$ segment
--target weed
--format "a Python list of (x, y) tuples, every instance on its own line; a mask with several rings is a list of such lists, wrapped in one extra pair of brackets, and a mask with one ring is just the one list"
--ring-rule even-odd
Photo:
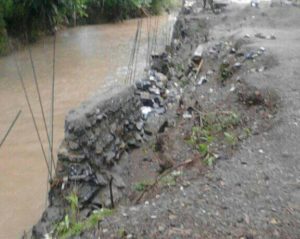
[(226, 132), (224, 132), (225, 140), (228, 145), (233, 146), (237, 145), (238, 140), (236, 136), (232, 133)]
[(172, 174), (168, 174), (170, 175), (167, 175), (161, 178), (159, 184), (162, 186), (167, 186), (171, 187), (172, 186), (176, 186), (176, 180), (177, 176)]
[(56, 236), (61, 239), (65, 239), (78, 235), (83, 232), (83, 231), (88, 230), (94, 227), (101, 221), (106, 217), (112, 215), (113, 211), (108, 209), (101, 209), (93, 212), (89, 217), (84, 220), (78, 220), (78, 215), (79, 207), (77, 194), (73, 191), (67, 198), (67, 200), (69, 203), (71, 219), (70, 221), (69, 214), (66, 214), (63, 220), (56, 225), (54, 231), (55, 236)]
[(230, 70), (230, 66), (229, 63), (222, 63), (220, 66), (219, 70), (220, 78), (221, 82), (224, 83), (227, 79), (231, 77), (232, 75), (233, 74), (231, 68)]
[(225, 141), (226, 143), (232, 147), (238, 143), (238, 140), (234, 132), (235, 128), (240, 124), (240, 119), (239, 115), (234, 112), (231, 111), (215, 112), (204, 114), (202, 121), (202, 125), (197, 127), (193, 127), (190, 137), (187, 142), (198, 150), (205, 164), (209, 166), (213, 165), (216, 159), (214, 155), (214, 151), (218, 150), (218, 145)]
[(134, 190), (140, 192), (142, 192), (143, 191), (153, 183), (152, 181), (141, 181), (143, 182), (139, 182), (135, 184), (134, 185)]

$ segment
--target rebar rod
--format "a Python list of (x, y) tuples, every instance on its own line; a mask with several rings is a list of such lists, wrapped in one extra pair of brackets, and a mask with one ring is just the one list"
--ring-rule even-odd
[(8, 136), (16, 123), (22, 111), (20, 109), (19, 111), (10, 125), (3, 138), (0, 143), (0, 148), (1, 148), (5, 141)]
[[(43, 104), (39, 85), (35, 68), (35, 65), (33, 60), (32, 53), (30, 45), (28, 45), (28, 50), (31, 64), (33, 75), (34, 82), (38, 97), (38, 100), (40, 108), (42, 115), (42, 119), (46, 134), (48, 142), (50, 152), (50, 165), (52, 166), (53, 161), (53, 156), (52, 152), (53, 152), (51, 143), (50, 138), (50, 136), (46, 120)], [(51, 178), (52, 176), (52, 167), (51, 168), (50, 166)], [(26, 33), (26, 37), (27, 39), (27, 35)]]
[[(22, 76), (21, 71), (20, 69), (16, 58), (14, 54), (13, 56), (14, 60), (17, 71), (18, 76), (20, 80), (22, 89), (25, 96), (26, 102), (30, 112), (35, 129), (38, 139), (42, 152), (47, 168), (49, 176), (50, 174), (50, 170), (49, 166), (45, 152), (44, 147), (42, 143), (41, 137), (39, 132), (37, 124), (32, 108), (25, 85), (24, 80)], [(12, 48), (11, 44), (10, 42), (10, 47), (12, 51)]]
[(55, 171), (56, 167), (53, 155), (54, 155), (53, 149), (54, 145), (54, 123), (55, 97), (55, 79), (56, 61), (56, 33), (54, 30), (53, 43), (53, 52), (52, 67), (52, 71), (53, 75), (52, 76), (52, 90), (51, 97), (51, 156), (52, 154), (51, 172), (52, 174), (52, 165)]
[(137, 47), (136, 52), (135, 62), (134, 73), (133, 78), (131, 83), (135, 82), (136, 73), (137, 69), (138, 59), (140, 44), (141, 38), (141, 33), (143, 21), (143, 19), (140, 19), (140, 24), (138, 34), (137, 44), (136, 49)]

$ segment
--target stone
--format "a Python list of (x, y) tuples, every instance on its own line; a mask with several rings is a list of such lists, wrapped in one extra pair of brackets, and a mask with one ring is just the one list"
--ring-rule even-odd
[(106, 152), (104, 155), (105, 160), (106, 164), (111, 165), (113, 164), (113, 161), (116, 156), (116, 153), (112, 151), (108, 151), (110, 152)]
[(87, 184), (83, 184), (79, 186), (78, 192), (78, 196), (79, 202), (84, 204), (89, 202), (94, 196), (97, 192), (98, 191), (98, 187), (95, 187)]
[(100, 173), (96, 173), (96, 183), (101, 186), (104, 186), (108, 185), (108, 182), (104, 176)]
[(207, 81), (207, 80), (205, 76), (201, 76), (199, 81), (198, 81), (197, 85), (202, 85), (208, 82)]
[(142, 92), (140, 98), (143, 105), (146, 106), (153, 107), (154, 102), (153, 101), (150, 96), (151, 95), (147, 92)]
[(156, 72), (155, 75), (159, 81), (160, 81), (165, 85), (166, 85), (168, 81), (168, 77), (162, 73), (158, 72)]
[(75, 150), (79, 149), (79, 145), (78, 142), (73, 141), (69, 141), (68, 143), (69, 147), (71, 150)]
[(141, 90), (142, 91), (147, 91), (152, 85), (150, 81), (146, 80), (141, 80), (143, 81), (138, 81), (136, 84), (137, 89)]
[(142, 118), (143, 117), (145, 119), (147, 119), (149, 114), (151, 113), (153, 109), (151, 107), (147, 106), (145, 106), (141, 107)]
[(159, 89), (155, 87), (152, 87), (148, 89), (149, 92), (156, 95), (160, 95), (160, 90)]
[(140, 121), (136, 123), (136, 126), (137, 130), (141, 131), (143, 129), (144, 123), (143, 121)]
[(113, 185), (117, 186), (116, 187), (121, 189), (126, 187), (126, 185), (124, 181), (121, 176), (120, 176), (117, 174), (112, 174), (113, 179), (112, 183), (113, 181)]

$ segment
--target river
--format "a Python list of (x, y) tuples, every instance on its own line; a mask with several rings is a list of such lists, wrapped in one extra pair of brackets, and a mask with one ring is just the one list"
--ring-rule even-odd
[[(0, 58), (0, 140), (1, 140), (18, 111), (22, 110), (20, 117), (0, 150), (0, 239), (11, 239), (20, 238), (23, 232), (28, 230), (37, 222), (46, 206), (47, 184), (47, 170), (30, 115), (16, 70), (13, 55)], [(130, 20), (120, 23), (77, 27), (63, 30), (57, 33), (56, 56), (56, 82), (54, 128), (54, 152), (57, 152), (58, 147), (64, 136), (64, 119), (69, 110), (77, 106), (96, 92), (101, 92), (124, 82), (127, 67), (137, 26), (137, 20)], [(31, 47), (47, 121), (50, 117), (53, 37), (46, 37), (31, 46)], [(15, 53), (16, 58), (19, 63), (32, 106), (35, 114), (45, 147), (47, 147), (46, 135), (43, 127), (41, 111), (38, 103), (28, 51), (24, 49)], [(147, 48), (149, 23), (144, 19), (138, 62), (138, 75), (142, 74), (145, 63)], [(166, 42), (165, 33), (170, 31), (170, 26), (174, 21), (174, 17), (166, 16), (157, 17), (159, 29), (158, 46), (162, 47)], [(151, 25), (155, 27), (155, 18), (152, 18)]]

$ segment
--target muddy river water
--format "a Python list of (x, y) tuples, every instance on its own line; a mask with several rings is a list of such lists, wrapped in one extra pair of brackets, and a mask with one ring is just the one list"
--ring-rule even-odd
[[(23, 232), (29, 229), (40, 217), (46, 205), (47, 183), (47, 170), (30, 115), (16, 70), (13, 55), (0, 58), (0, 141), (19, 110), (22, 110), (22, 114), (0, 150), (0, 238), (5, 239), (20, 238)], [(100, 92), (124, 81), (132, 47), (133, 41), (137, 26), (137, 20), (130, 20), (120, 23), (78, 27), (60, 31), (57, 35), (56, 54), (56, 81), (54, 131), (54, 151), (57, 152), (58, 147), (64, 135), (64, 119), (69, 110), (75, 107), (96, 92)], [(47, 120), (50, 118), (52, 65), (52, 37), (47, 37), (32, 45), (33, 58), (36, 68), (43, 103)], [(37, 98), (28, 51), (22, 50), (15, 54), (16, 58), (19, 63), (25, 83), (42, 136), (45, 147), (47, 146), (45, 133), (42, 122), (42, 117)], [(139, 75), (141, 73), (145, 63), (147, 48), (149, 23), (144, 19), (139, 56)], [(169, 16), (160, 16), (158, 20), (159, 32), (158, 45), (163, 46), (166, 42), (165, 33), (169, 33), (170, 25), (174, 22), (174, 18)], [(155, 21), (153, 17), (150, 25), (155, 26)]]

